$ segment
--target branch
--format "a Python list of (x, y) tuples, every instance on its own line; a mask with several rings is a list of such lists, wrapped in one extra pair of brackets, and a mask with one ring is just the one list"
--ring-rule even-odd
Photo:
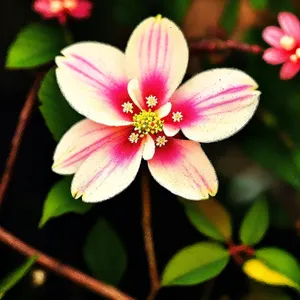
[(236, 41), (230, 40), (210, 39), (205, 39), (207, 40), (194, 41), (190, 41), (190, 45), (189, 45), (191, 53), (196, 53), (200, 51), (204, 51), (211, 52), (226, 50), (234, 50), (255, 54), (261, 54), (264, 50), (261, 46), (257, 45), (253, 45), (245, 43), (241, 43)]
[(146, 169), (142, 174), (141, 184), (142, 192), (142, 224), (144, 235), (145, 250), (146, 252), (148, 262), (150, 279), (151, 283), (151, 289), (149, 295), (147, 299), (150, 300), (154, 299), (156, 294), (160, 288), (160, 282), (158, 273), (157, 268), (155, 255), (154, 244), (151, 226), (151, 203), (149, 187), (149, 177)]
[(3, 201), (10, 182), (20, 146), (25, 129), (27, 125), (33, 109), (36, 97), (41, 81), (43, 77), (43, 73), (38, 73), (32, 87), (29, 92), (23, 107), (20, 113), (19, 118), (17, 125), (11, 144), (11, 149), (7, 159), (5, 167), (0, 183), (0, 207)]
[(114, 287), (99, 281), (89, 276), (70, 266), (63, 264), (57, 260), (39, 251), (17, 238), (7, 231), (2, 227), (0, 227), (0, 241), (21, 253), (26, 256), (30, 257), (36, 255), (38, 256), (37, 261), (42, 266), (46, 267), (60, 275), (67, 278), (72, 281), (90, 290), (99, 295), (107, 297), (108, 299), (123, 300), (133, 300), (135, 299), (124, 293), (120, 291)]

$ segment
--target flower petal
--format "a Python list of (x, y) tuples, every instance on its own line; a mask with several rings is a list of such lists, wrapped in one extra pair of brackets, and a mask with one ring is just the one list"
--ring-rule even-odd
[(76, 8), (74, 9), (70, 9), (69, 12), (70, 15), (76, 18), (86, 18), (90, 16), (93, 5), (90, 1), (84, 0), (80, 0), (82, 1), (79, 1)]
[(174, 23), (167, 19), (159, 16), (148, 18), (139, 24), (130, 37), (126, 50), (126, 67), (127, 75), (131, 78), (138, 78), (141, 88), (143, 99), (151, 95), (156, 96), (159, 102), (159, 106), (164, 104), (179, 85), (182, 80), (186, 70), (188, 61), (188, 49), (186, 41), (180, 29)]
[(76, 173), (73, 180), (71, 188), (72, 194), (77, 200), (81, 195), (84, 202), (98, 202), (106, 200), (113, 197), (121, 192), (130, 185), (136, 176), (141, 163), (143, 147), (142, 142), (134, 143), (130, 143), (128, 140), (131, 128), (127, 129), (123, 127), (112, 139), (107, 139), (105, 143), (84, 162)]
[(128, 93), (131, 99), (136, 106), (141, 110), (145, 108), (144, 102), (141, 94), (140, 87), (138, 80), (135, 78), (134, 78), (130, 80), (127, 87)]
[(278, 20), (281, 27), (286, 34), (289, 35), (294, 38), (298, 41), (300, 42), (300, 22), (297, 16), (289, 12), (282, 12), (278, 14)]
[[(243, 72), (235, 69), (224, 69), (216, 69), (203, 72), (197, 75), (188, 81), (176, 91), (170, 100), (172, 103), (172, 114), (169, 114), (165, 120), (165, 124), (171, 124), (169, 125), (175, 132), (175, 128), (181, 128), (183, 132), (189, 139), (202, 142), (211, 142), (224, 139), (232, 135), (241, 129), (249, 120), (252, 116), (257, 106), (260, 92), (253, 90), (257, 88), (257, 83), (249, 76)], [(182, 119), (179, 123), (172, 120), (173, 113), (182, 113)]]
[(170, 138), (165, 146), (157, 148), (153, 158), (147, 162), (152, 175), (158, 183), (176, 195), (192, 200), (208, 199), (209, 195), (213, 196), (217, 193), (218, 187), (218, 182), (215, 171), (213, 167), (203, 151), (199, 143), (185, 140), (177, 140), (173, 138)]
[(289, 58), (290, 54), (286, 51), (280, 49), (274, 48), (270, 48), (264, 51), (263, 58), (267, 63), (274, 65), (281, 64), (285, 62), (290, 59)]
[(150, 135), (147, 135), (144, 141), (143, 158), (144, 160), (148, 160), (153, 158), (155, 151), (155, 143), (153, 139)]
[(96, 122), (107, 125), (125, 125), (130, 123), (132, 118), (131, 114), (124, 113), (122, 109), (122, 104), (131, 100), (128, 94), (127, 89), (128, 80), (125, 75), (124, 66), (124, 54), (118, 49), (108, 45), (94, 42), (85, 42), (75, 44), (66, 48), (62, 51), (63, 57), (57, 57), (56, 62), (58, 66), (56, 73), (59, 86), (62, 92), (72, 107), (80, 113), (90, 119)]
[(280, 78), (283, 80), (288, 80), (292, 78), (298, 73), (300, 69), (300, 64), (298, 63), (296, 63), (289, 61), (285, 63), (284, 63), (280, 71)]
[(282, 48), (281, 44), (280, 43), (281, 38), (285, 35), (284, 34), (283, 30), (275, 26), (269, 26), (264, 29), (262, 34), (263, 38), (267, 43), (273, 47), (278, 48)]
[(172, 104), (169, 102), (165, 104), (159, 108), (156, 112), (159, 117), (162, 118), (166, 117), (170, 112), (172, 108)]
[(116, 135), (119, 136), (119, 131), (123, 129), (122, 127), (110, 127), (96, 123), (85, 118), (84, 120), (80, 121), (71, 127), (64, 135), (57, 146), (53, 157), (54, 163), (52, 168), (54, 172), (61, 174), (72, 174), (76, 172), (82, 164), (89, 156), (100, 148), (107, 140), (114, 141)]

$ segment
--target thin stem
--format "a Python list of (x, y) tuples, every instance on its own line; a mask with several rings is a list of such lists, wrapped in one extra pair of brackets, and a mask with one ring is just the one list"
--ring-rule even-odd
[(257, 45), (253, 45), (245, 43), (241, 43), (236, 41), (230, 40), (210, 39), (206, 40), (194, 41), (191, 41), (189, 46), (192, 53), (193, 53), (201, 51), (212, 52), (224, 50), (235, 50), (243, 52), (251, 53), (256, 54), (261, 54), (264, 50), (261, 46)]
[(60, 275), (67, 278), (72, 281), (84, 287), (97, 294), (105, 297), (109, 299), (122, 300), (133, 300), (135, 299), (122, 292), (114, 287), (99, 281), (89, 276), (70, 266), (63, 264), (57, 260), (37, 250), (16, 237), (7, 231), (2, 227), (0, 227), (0, 241), (21, 253), (24, 255), (29, 257), (37, 255), (38, 256), (37, 261), (42, 266), (46, 267)]
[(145, 249), (147, 257), (149, 270), (149, 274), (151, 283), (151, 287), (150, 292), (147, 299), (151, 300), (155, 298), (156, 294), (160, 288), (160, 282), (157, 267), (155, 255), (154, 244), (151, 226), (151, 203), (149, 185), (149, 176), (148, 172), (144, 170), (142, 174), (141, 184), (142, 192), (142, 224), (144, 235), (144, 239)]
[(23, 107), (20, 113), (19, 118), (17, 125), (11, 144), (11, 149), (9, 153), (3, 174), (0, 183), (0, 207), (3, 201), (10, 182), (15, 164), (24, 132), (30, 118), (34, 105), (36, 97), (41, 81), (43, 77), (43, 73), (38, 73), (32, 87), (29, 92)]

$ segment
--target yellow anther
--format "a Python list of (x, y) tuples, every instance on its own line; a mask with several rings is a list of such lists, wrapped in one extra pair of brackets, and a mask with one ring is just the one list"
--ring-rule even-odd
[(178, 111), (177, 112), (173, 112), (172, 115), (173, 122), (178, 122), (182, 121), (183, 117), (182, 113)]
[(63, 3), (59, 0), (55, 0), (57, 1), (51, 1), (50, 6), (50, 8), (51, 12), (56, 13), (62, 10), (63, 8)]
[(167, 140), (165, 136), (158, 136), (156, 140), (156, 146), (160, 147), (164, 146), (167, 142)]
[(291, 61), (296, 63), (298, 61), (299, 57), (295, 54), (294, 54), (290, 56), (290, 59)]
[(289, 51), (295, 48), (296, 44), (296, 40), (292, 37), (287, 35), (284, 35), (280, 40), (280, 44), (285, 50)]
[(150, 133), (153, 134), (163, 131), (163, 125), (164, 121), (160, 119), (156, 113), (151, 111), (151, 109), (147, 110), (149, 111), (142, 110), (139, 114), (135, 114), (133, 117), (133, 122), (134, 130), (138, 132), (141, 138), (142, 137)]

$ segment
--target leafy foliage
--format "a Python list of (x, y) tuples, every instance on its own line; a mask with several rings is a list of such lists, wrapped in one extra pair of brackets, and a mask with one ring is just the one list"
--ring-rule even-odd
[(94, 205), (84, 203), (80, 200), (75, 200), (72, 196), (70, 191), (71, 181), (71, 177), (65, 177), (55, 184), (49, 192), (45, 201), (43, 209), (43, 214), (39, 224), (39, 228), (43, 227), (50, 219), (60, 216), (64, 214), (73, 212), (74, 213), (83, 214), (89, 211)]
[(71, 108), (61, 93), (57, 83), (54, 69), (51, 69), (47, 74), (44, 79), (38, 94), (41, 104), (40, 109), (45, 121), (55, 140), (58, 141), (67, 130), (78, 121), (82, 118), (76, 111)]
[(243, 221), (240, 231), (240, 238), (243, 243), (247, 245), (253, 245), (259, 243), (263, 237), (268, 228), (269, 224), (269, 219), (268, 204), (266, 199), (260, 198), (254, 202), (252, 206), (246, 215)]
[(221, 27), (227, 31), (229, 33), (231, 33), (233, 30), (235, 25), (238, 18), (239, 9), (240, 5), (240, 1), (238, 0), (228, 0), (224, 9), (221, 20)]
[(55, 56), (59, 54), (61, 50), (65, 45), (64, 35), (62, 29), (58, 27), (52, 27), (42, 24), (34, 23), (29, 25), (22, 30), (17, 37), (15, 41), (10, 47), (7, 57), (6, 66), (8, 68), (30, 68), (37, 67), (44, 64), (49, 62), (55, 58)]
[(117, 234), (106, 219), (100, 218), (91, 230), (88, 235), (84, 250), (84, 257), (87, 264), (93, 273), (98, 279), (114, 285), (118, 284), (122, 278), (126, 269), (127, 263), (127, 258), (125, 249), (120, 239)]
[(217, 243), (209, 242), (201, 242), (185, 248), (174, 255), (168, 263), (162, 275), (162, 286), (183, 285), (189, 285), (198, 284), (216, 276), (226, 267), (229, 259), (229, 252)]
[(0, 300), (4, 295), (4, 294), (18, 283), (29, 271), (35, 262), (37, 258), (37, 255), (33, 257), (29, 258), (26, 262), (12, 272), (0, 282)]
[(253, 7), (254, 8), (259, 10), (263, 10), (264, 9), (268, 6), (269, 2), (269, 0), (250, 0), (250, 2)]
[(184, 203), (185, 207), (185, 211), (191, 223), (202, 233), (216, 240), (221, 241), (225, 241), (231, 239), (232, 230), (230, 218), (229, 214), (223, 206), (215, 199), (208, 199), (210, 200), (196, 202), (186, 201)]
[(294, 257), (286, 251), (276, 248), (264, 248), (256, 251), (256, 258), (248, 260), (243, 267), (244, 272), (250, 277), (256, 280), (266, 283), (270, 285), (286, 285), (295, 288), (299, 290), (300, 286), (300, 268), (298, 263)]

